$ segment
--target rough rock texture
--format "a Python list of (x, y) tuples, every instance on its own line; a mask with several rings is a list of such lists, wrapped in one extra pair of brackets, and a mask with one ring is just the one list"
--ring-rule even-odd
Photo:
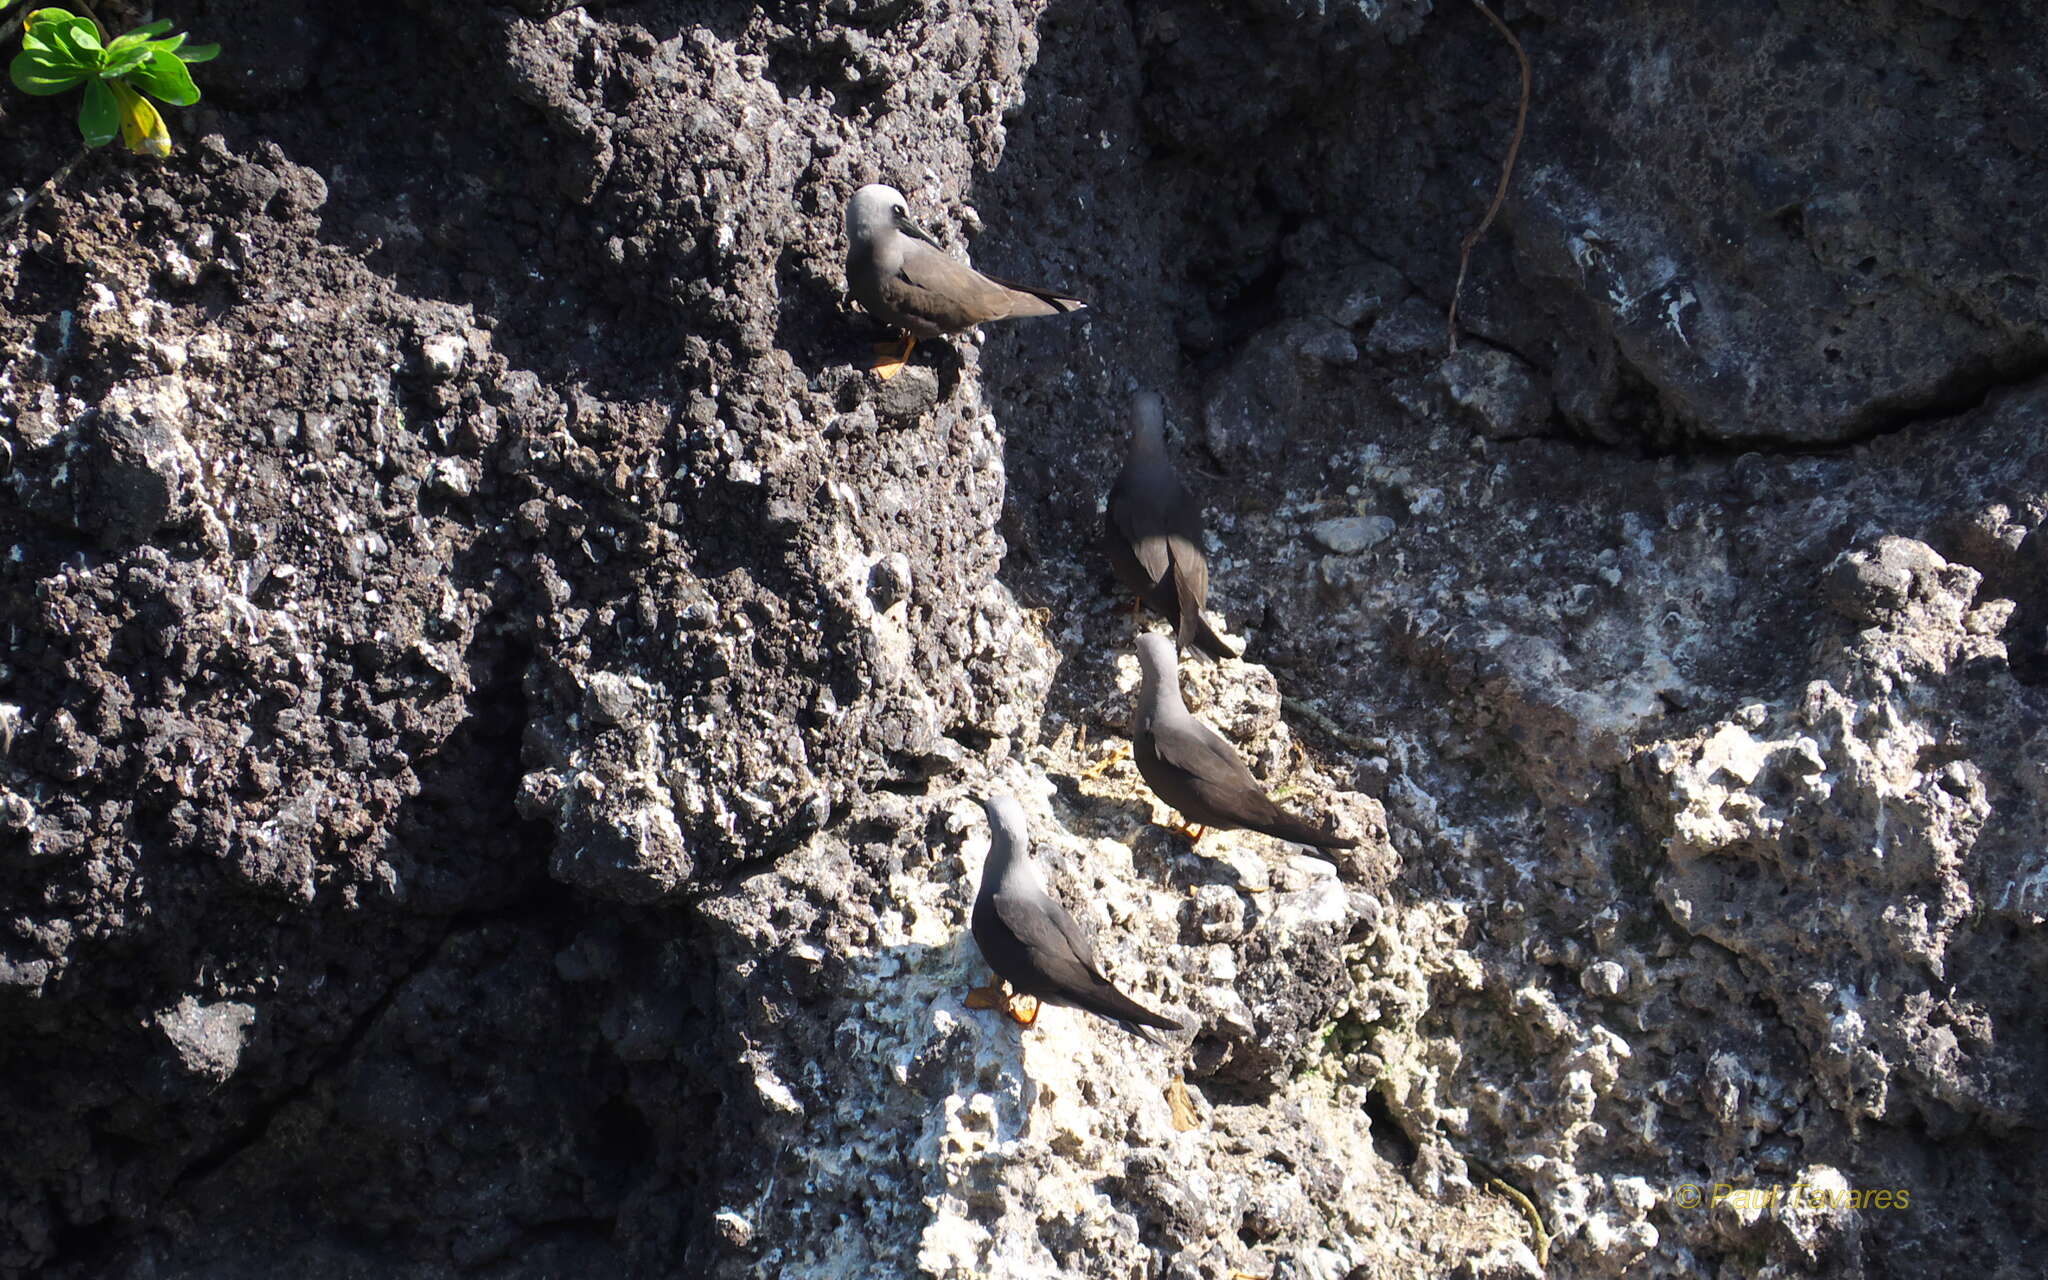
[[(1512, 51), (1470, 5), (1030, 1), (293, 6), (200, 0), (165, 16), (227, 46), (165, 165), (97, 153), (0, 236), (0, 612), (0, 1274), (248, 1276), (1155, 1276), (2033, 1274), (2040, 1234), (2048, 841), (2048, 308), (2041, 291), (2048, 23), (1973, 2), (1507, 6), (1536, 74), (1528, 138), (1498, 226), (1473, 255), (1454, 356), (1443, 325), (1461, 235), (1490, 194), (1515, 107)], [(1188, 697), (1292, 803), (1332, 808), (1363, 842), (1333, 864), (1245, 833), (1176, 837), (1126, 762), (1095, 767), (1130, 712), (1130, 619), (1092, 545), (1132, 386), (1158, 387), (1213, 533), (1211, 601), (1248, 659), (1188, 666)], [(972, 795), (995, 784), (1022, 796), (1049, 873), (1126, 989), (1192, 1023), (1164, 1049), (1062, 1009), (1025, 1033), (962, 998), (983, 975), (964, 926), (987, 836)], [(926, 223), (989, 270), (1073, 287), (1092, 309), (935, 344), (887, 385), (862, 371), (873, 327), (843, 302), (840, 208), (868, 180), (902, 187)], [(21, 194), (66, 160), (72, 103), (4, 96), (0, 151)]]

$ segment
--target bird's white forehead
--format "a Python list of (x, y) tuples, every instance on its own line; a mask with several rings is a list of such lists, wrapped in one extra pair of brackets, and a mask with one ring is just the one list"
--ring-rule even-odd
[(1141, 390), (1133, 394), (1131, 404), (1133, 416), (1139, 425), (1156, 433), (1164, 431), (1163, 399), (1156, 391)]
[(892, 187), (880, 183), (863, 186), (852, 196), (851, 207), (857, 210), (886, 210), (907, 202), (901, 193)]

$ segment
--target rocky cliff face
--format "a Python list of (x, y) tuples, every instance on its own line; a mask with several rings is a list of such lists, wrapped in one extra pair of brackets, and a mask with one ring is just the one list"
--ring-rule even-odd
[[(1514, 121), (1514, 53), (1470, 5), (893, 0), (784, 5), (378, 3), (344, 8), (197, 0), (167, 17), (227, 46), (166, 165), (96, 154), (5, 233), (0, 505), (0, 1273), (50, 1275), (1249, 1276), (2031, 1273), (2038, 1234), (2048, 905), (2048, 366), (2042, 21), (1974, 2), (1509, 6), (1535, 72), (1529, 131), (1499, 225), (1473, 256), (1455, 356), (1443, 329), (1460, 236), (1484, 208)], [(1094, 769), (1130, 707), (1130, 620), (1091, 544), (1134, 385), (1159, 388), (1212, 527), (1212, 604), (1247, 656), (1188, 672), (1189, 699), (1299, 803), (1320, 797), (1364, 843), (1334, 867), (1257, 836), (1173, 837), (1127, 763)], [(1165, 1050), (1063, 1009), (1025, 1033), (963, 999), (983, 974), (964, 925), (987, 835), (972, 796), (998, 785), (1022, 797), (1049, 875), (1128, 989), (1197, 1027)], [(1092, 310), (934, 345), (886, 386), (862, 369), (873, 330), (842, 298), (840, 208), (870, 179), (899, 185), (941, 236), (994, 272), (1071, 286)], [(69, 105), (11, 95), (0, 154), (23, 192), (68, 158)]]

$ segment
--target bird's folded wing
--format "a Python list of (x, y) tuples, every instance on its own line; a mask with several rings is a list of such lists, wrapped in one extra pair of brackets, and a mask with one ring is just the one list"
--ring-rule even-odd
[(1015, 294), (1010, 287), (990, 279), (950, 255), (921, 242), (906, 243), (901, 267), (894, 275), (883, 279), (882, 288), (889, 301), (900, 310), (927, 320), (943, 331), (956, 331), (1012, 314)]
[(1090, 942), (1069, 915), (1055, 903), (1038, 895), (996, 894), (993, 904), (1002, 923), (1018, 938), (1042, 973), (1060, 987), (1071, 992), (1086, 992), (1107, 981), (1098, 969)]
[(1024, 284), (984, 274), (982, 278), (1011, 292), (1012, 309), (1005, 314), (1017, 316), (1060, 314), (1086, 309), (1086, 302), (1063, 292), (1049, 288)]
[(1001, 921), (1025, 946), (1026, 952), (1063, 1001), (1117, 1021), (1144, 1038), (1159, 1043), (1142, 1029), (1147, 1026), (1180, 1031), (1180, 1022), (1142, 1006), (1114, 986), (1095, 961), (1092, 944), (1075, 920), (1054, 901), (1039, 895), (996, 894), (992, 901)]
[(1266, 820), (1277, 809), (1233, 747), (1210, 727), (1190, 717), (1173, 725), (1154, 725), (1150, 734), (1153, 753), (1159, 761), (1182, 776), (1184, 786), (1213, 813), (1230, 816), (1242, 826)]
[(1180, 535), (1173, 535), (1166, 540), (1172, 564), (1181, 616), (1185, 619), (1190, 612), (1199, 613), (1206, 599), (1208, 584), (1208, 572), (1205, 558), (1201, 552), (1199, 542)]
[(1165, 538), (1133, 536), (1129, 529), (1119, 522), (1119, 534), (1144, 572), (1149, 583), (1157, 584), (1165, 577), (1171, 565), (1170, 551)]
[(1238, 784), (1256, 790), (1259, 785), (1234, 747), (1219, 734), (1190, 715), (1166, 723), (1154, 722), (1150, 731), (1154, 755), (1161, 761), (1196, 780)]

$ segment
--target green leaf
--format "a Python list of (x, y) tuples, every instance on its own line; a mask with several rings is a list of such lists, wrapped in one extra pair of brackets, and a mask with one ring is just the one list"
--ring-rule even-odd
[(53, 47), (43, 33), (34, 28), (25, 28), (22, 37), (22, 50), (26, 53), (53, 53)]
[(219, 55), (221, 48), (216, 42), (211, 44), (185, 46), (178, 53), (178, 57), (187, 64), (200, 63), (213, 60)]
[[(97, 70), (104, 56), (97, 34), (89, 20), (57, 10), (40, 10), (34, 17), (50, 14), (58, 15), (39, 24), (40, 45), (53, 56), (61, 58), (88, 74)], [(29, 33), (24, 31), (24, 48), (30, 44)]]
[(158, 35), (170, 25), (167, 20), (126, 32), (106, 45), (109, 53), (150, 42), (152, 36)]
[(125, 49), (111, 46), (98, 74), (103, 78), (115, 78), (128, 73), (149, 60), (151, 53), (149, 47), (139, 44)]
[(127, 79), (137, 87), (170, 105), (187, 107), (200, 100), (200, 94), (182, 60), (174, 54), (155, 51), (148, 62), (129, 73)]
[(10, 76), (14, 84), (24, 92), (36, 96), (45, 96), (62, 92), (74, 86), (85, 78), (85, 73), (68, 63), (57, 60), (45, 53), (24, 51), (15, 58), (10, 67)]
[(46, 39), (51, 32), (69, 26), (81, 24), (91, 27), (90, 20), (60, 7), (46, 7), (30, 11), (25, 17), (23, 23), (26, 32), (43, 35)]
[(90, 68), (93, 59), (80, 50), (98, 50), (98, 40), (90, 20), (60, 9), (41, 9), (30, 14), (24, 25), (23, 40), (24, 49), (50, 51), (78, 61), (82, 67)]
[(78, 121), (82, 137), (89, 147), (101, 147), (112, 141), (120, 129), (120, 111), (111, 82), (89, 77), (85, 82), (85, 94)]
[(69, 14), (59, 10), (63, 17), (52, 24), (52, 38), (69, 46), (83, 57), (97, 55), (103, 51), (102, 42), (97, 29), (90, 19)]
[(133, 31), (116, 38), (106, 46), (103, 67), (114, 60), (127, 56), (130, 51), (139, 49), (150, 43), (148, 37), (139, 31)]

